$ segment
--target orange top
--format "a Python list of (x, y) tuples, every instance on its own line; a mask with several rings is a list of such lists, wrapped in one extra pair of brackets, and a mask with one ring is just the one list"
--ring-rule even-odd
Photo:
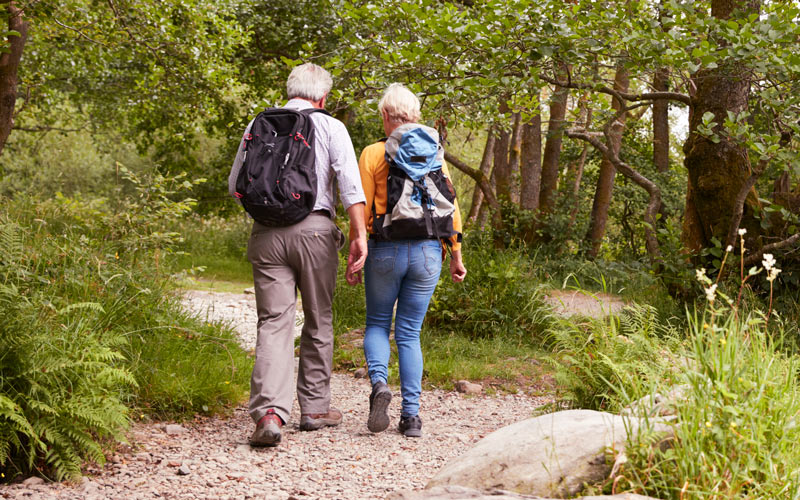
[[(387, 180), (389, 166), (385, 159), (385, 143), (381, 141), (368, 146), (363, 150), (359, 160), (359, 167), (363, 190), (366, 198), (366, 202), (364, 210), (366, 227), (369, 233), (372, 233), (372, 207), (374, 202), (376, 213), (381, 214), (386, 213), (387, 201)], [(457, 199), (454, 203), (455, 209), (453, 216), (453, 228), (459, 235), (462, 231), (462, 221)], [(461, 244), (458, 240), (458, 235), (451, 236), (452, 250), (460, 250)], [(449, 177), (449, 173), (446, 163), (443, 163), (442, 168), (444, 174)], [(351, 230), (350, 240), (356, 237)]]

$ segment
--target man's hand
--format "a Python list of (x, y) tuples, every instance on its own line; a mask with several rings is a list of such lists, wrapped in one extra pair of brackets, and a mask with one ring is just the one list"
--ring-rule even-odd
[(351, 241), (350, 246), (345, 277), (348, 284), (355, 285), (362, 282), (362, 269), (366, 260), (367, 254), (367, 248), (366, 239), (358, 238)]
[(462, 258), (461, 251), (457, 250), (452, 252), (450, 263), (450, 271), (451, 277), (454, 282), (461, 282), (466, 278), (467, 271), (463, 263)]
[(364, 207), (365, 203), (358, 203), (349, 207), (347, 210), (350, 220), (351, 231), (350, 232), (352, 239), (350, 245), (346, 273), (345, 277), (348, 284), (355, 285), (362, 282), (362, 269), (364, 265), (368, 254)]

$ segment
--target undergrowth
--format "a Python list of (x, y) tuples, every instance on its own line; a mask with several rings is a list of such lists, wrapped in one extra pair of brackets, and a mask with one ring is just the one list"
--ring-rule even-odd
[(236, 343), (230, 331), (187, 317), (178, 306), (168, 263), (180, 235), (168, 230), (168, 222), (189, 212), (193, 200), (180, 197), (179, 191), (192, 186), (182, 178), (141, 178), (122, 169), (123, 181), (115, 197), (86, 199), (59, 195), (45, 201), (0, 199), (3, 215), (0, 219), (0, 381), (0, 479), (8, 480), (31, 471), (57, 479), (78, 477), (83, 461), (104, 462), (105, 444), (123, 438), (133, 410), (138, 419), (150, 415), (185, 419), (199, 412), (215, 412), (240, 401), (246, 392), (251, 361)]

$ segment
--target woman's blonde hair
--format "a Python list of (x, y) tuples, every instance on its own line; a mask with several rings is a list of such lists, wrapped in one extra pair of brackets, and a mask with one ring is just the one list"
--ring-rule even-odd
[(407, 123), (416, 122), (421, 118), (420, 106), (420, 102), (416, 95), (407, 88), (402, 83), (392, 83), (385, 91), (378, 105), (379, 110), (381, 114), (386, 113), (391, 122), (402, 124)]

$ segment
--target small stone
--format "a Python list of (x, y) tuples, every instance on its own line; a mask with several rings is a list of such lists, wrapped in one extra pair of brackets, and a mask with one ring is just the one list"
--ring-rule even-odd
[(183, 475), (181, 476), (189, 475), (191, 472), (190, 467), (189, 469), (188, 465), (185, 464), (180, 466), (177, 472), (178, 475)]
[(167, 463), (168, 467), (178, 467), (182, 465), (182, 463), (178, 461), (173, 461), (175, 460), (171, 461), (170, 461)]
[(458, 392), (468, 394), (480, 394), (484, 388), (479, 384), (473, 383), (466, 380), (461, 380), (455, 383), (455, 387)]
[(185, 428), (180, 425), (176, 424), (168, 424), (165, 429), (165, 432), (169, 435), (173, 436), (175, 435), (179, 435), (184, 433), (188, 431)]
[(353, 377), (359, 379), (366, 378), (367, 374), (367, 369), (362, 367), (363, 368), (360, 368), (355, 371)]
[(243, 293), (246, 294), (255, 294), (255, 290), (254, 287), (252, 287), (244, 289)]
[(37, 477), (33, 476), (23, 481), (22, 484), (26, 486), (32, 486), (41, 485), (45, 484), (45, 480), (39, 477)]

